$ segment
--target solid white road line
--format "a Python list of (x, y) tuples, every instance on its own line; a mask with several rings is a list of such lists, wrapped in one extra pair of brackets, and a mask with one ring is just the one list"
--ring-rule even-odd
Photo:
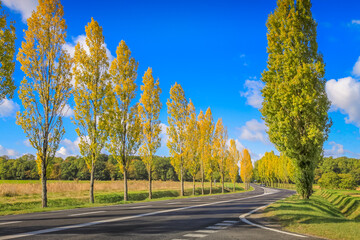
[(198, 230), (195, 232), (204, 233), (215, 233), (219, 231), (214, 230)]
[[(246, 217), (257, 211), (266, 207), (271, 204), (272, 203), (268, 204), (253, 210), (247, 213), (243, 214), (240, 217), (239, 215), (240, 220), (247, 224), (258, 227), (263, 229), (272, 231), (297, 237), (306, 238), (307, 236), (302, 235), (288, 232), (282, 231), (280, 230), (267, 227), (257, 224), (253, 223), (246, 219)], [(271, 193), (266, 193), (269, 194), (273, 194)]]
[(5, 225), (19, 223), (23, 221), (13, 221), (11, 222), (6, 222), (0, 223), (0, 225)]
[(187, 234), (183, 236), (185, 237), (200, 238), (208, 236), (204, 234)]
[(95, 214), (105, 212), (107, 211), (96, 211), (94, 212), (88, 212), (75, 214), (67, 215), (70, 216), (79, 216), (84, 215)]
[(143, 206), (139, 206), (131, 207), (131, 209), (137, 209), (150, 207), (152, 205), (141, 205)]
[[(123, 217), (107, 219), (96, 221), (79, 224), (63, 226), (35, 231), (17, 234), (12, 235), (0, 236), (0, 240), (11, 239), (22, 237), (27, 237), (41, 234), (45, 233), (56, 232), (66, 230), (91, 226), (100, 224), (109, 223), (127, 220), (136, 218), (140, 218), (148, 216), (158, 215), (159, 214), (180, 211), (195, 208), (213, 205), (232, 202), (236, 201), (240, 201), (264, 196), (269, 195), (275, 193), (263, 193), (263, 194), (242, 198), (227, 200), (202, 204), (191, 206), (164, 210), (160, 211), (141, 214)], [(223, 228), (217, 227), (217, 229), (225, 229)]]
[(171, 202), (166, 204), (170, 205), (177, 204), (181, 204), (181, 202)]

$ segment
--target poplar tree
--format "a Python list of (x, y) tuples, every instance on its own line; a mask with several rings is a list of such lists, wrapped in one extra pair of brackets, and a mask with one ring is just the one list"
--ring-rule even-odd
[(186, 160), (185, 162), (186, 168), (191, 175), (193, 179), (193, 195), (195, 195), (195, 179), (200, 167), (199, 156), (199, 127), (196, 114), (194, 106), (190, 98), (188, 106), (188, 112), (186, 130), (186, 140), (185, 144), (186, 154)]
[(70, 95), (71, 83), (71, 73), (70, 73), (72, 62), (70, 56), (63, 48), (66, 36), (66, 25), (63, 16), (63, 8), (59, 0), (40, 0), (36, 10), (27, 21), (28, 28), (25, 32), (25, 41), (23, 41), (17, 57), (25, 76), (21, 83), (19, 95), (25, 111), (17, 113), (17, 124), (22, 127), (31, 145), (37, 150), (36, 160), (42, 184), (42, 207), (47, 207), (47, 187), (46, 183), (49, 167), (65, 131), (62, 120), (65, 105)]
[(77, 126), (76, 132), (80, 138), (80, 142), (79, 146), (81, 154), (84, 158), (90, 174), (90, 202), (94, 204), (94, 182), (95, 164), (97, 159), (105, 145), (108, 135), (108, 131), (107, 112), (110, 108), (111, 104), (111, 87), (108, 70), (109, 64), (104, 43), (104, 37), (102, 31), (102, 27), (92, 18), (90, 23), (85, 27), (86, 37), (86, 46), (82, 46), (79, 42), (75, 47), (73, 72), (75, 80), (75, 84), (73, 92), (75, 102), (74, 115), (75, 119), (74, 122)]
[(206, 178), (210, 181), (210, 194), (212, 194), (213, 173), (214, 174), (217, 170), (217, 164), (215, 159), (213, 156), (213, 151), (214, 129), (214, 124), (212, 114), (210, 107), (209, 107), (206, 112), (204, 118), (203, 132), (204, 136), (204, 146), (203, 152), (204, 170)]
[(213, 144), (214, 152), (213, 154), (215, 159), (217, 162), (220, 175), (221, 179), (222, 193), (224, 193), (224, 178), (226, 173), (227, 167), (226, 161), (227, 155), (227, 148), (226, 143), (228, 138), (226, 129), (223, 125), (222, 119), (221, 118), (217, 121), (214, 134), (214, 140)]
[(309, 198), (312, 193), (312, 186), (314, 178), (314, 170), (323, 152), (323, 143), (327, 139), (330, 127), (328, 112), (330, 104), (325, 91), (325, 65), (321, 56), (318, 52), (318, 46), (316, 40), (316, 23), (312, 16), (310, 0), (295, 1), (291, 0), (278, 0), (274, 13), (270, 14), (267, 23), (268, 32), (267, 34), (268, 46), (267, 50), (268, 54), (267, 68), (262, 75), (262, 80), (265, 84), (262, 93), (264, 99), (261, 111), (267, 126), (270, 141), (274, 143), (279, 151), (285, 154), (293, 160), (297, 169), (296, 180), (297, 192), (305, 199)]
[(161, 139), (160, 135), (161, 131), (159, 116), (161, 108), (161, 103), (160, 98), (161, 90), (159, 84), (159, 78), (155, 82), (152, 73), (152, 69), (148, 68), (143, 77), (143, 84), (140, 89), (144, 92), (141, 95), (139, 107), (139, 111), (141, 118), (143, 139), (142, 144), (139, 150), (140, 154), (145, 165), (148, 173), (149, 181), (149, 199), (153, 198), (152, 197), (152, 175), (154, 168), (154, 156), (157, 150), (161, 144)]
[(170, 97), (167, 102), (168, 112), (168, 123), (169, 125), (167, 129), (168, 138), (167, 145), (170, 151), (171, 159), (171, 163), (174, 167), (179, 177), (181, 185), (181, 191), (180, 195), (184, 197), (184, 184), (185, 162), (185, 158), (186, 126), (186, 122), (188, 114), (187, 111), (187, 100), (183, 89), (180, 84), (176, 83), (171, 87), (170, 92)]
[(237, 177), (239, 174), (239, 169), (238, 165), (240, 158), (240, 153), (236, 146), (236, 143), (234, 139), (230, 139), (230, 144), (228, 152), (228, 156), (227, 161), (228, 161), (227, 165), (229, 170), (229, 175), (230, 179), (233, 184), (233, 191), (235, 191), (235, 184)]
[(111, 82), (114, 87), (113, 94), (113, 103), (108, 115), (109, 127), (109, 143), (107, 147), (110, 152), (119, 164), (124, 177), (124, 201), (128, 201), (128, 187), (127, 180), (130, 163), (137, 151), (140, 145), (141, 133), (141, 121), (138, 109), (139, 109), (139, 104), (131, 104), (136, 95), (136, 82), (138, 64), (132, 56), (131, 58), (131, 52), (123, 39), (119, 44), (116, 52), (117, 56), (112, 62), (109, 70)]
[(240, 174), (243, 181), (245, 185), (245, 189), (248, 190), (250, 187), (250, 181), (252, 177), (253, 172), (253, 168), (251, 160), (251, 157), (248, 150), (246, 149), (244, 149), (242, 155), (242, 157), (240, 163)]
[(7, 19), (7, 15), (2, 11), (1, 0), (0, 3), (0, 61), (0, 105), (5, 98), (12, 98), (14, 92), (16, 88), (14, 84), (13, 75), (15, 68), (14, 55), (15, 57), (15, 42), (16, 36), (15, 31), (14, 22), (8, 23)]

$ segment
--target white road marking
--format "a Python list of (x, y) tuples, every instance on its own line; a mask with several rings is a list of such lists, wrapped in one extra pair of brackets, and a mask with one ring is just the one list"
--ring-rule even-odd
[(107, 211), (96, 211), (94, 212), (88, 212), (75, 214), (67, 215), (70, 216), (79, 216), (84, 215), (95, 214), (105, 212)]
[(13, 221), (11, 222), (6, 222), (0, 223), (0, 225), (5, 225), (19, 223), (23, 221)]
[[(288, 232), (282, 231), (280, 230), (267, 227), (257, 224), (253, 223), (246, 219), (246, 217), (257, 211), (266, 207), (271, 204), (272, 203), (265, 205), (261, 207), (255, 209), (247, 213), (243, 214), (240, 217), (239, 215), (240, 220), (247, 224), (258, 227), (263, 229), (272, 231), (280, 233), (285, 234), (292, 236), (304, 238), (307, 238), (307, 236), (302, 235)], [(270, 192), (266, 192), (265, 190), (264, 194), (272, 194), (277, 192), (271, 192), (271, 189)]]
[[(258, 195), (243, 198), (220, 201), (202, 204), (184, 207), (171, 209), (162, 210), (162, 211), (153, 212), (142, 214), (123, 217), (106, 219), (102, 220), (84, 223), (80, 224), (70, 225), (52, 228), (35, 231), (11, 235), (1, 236), (0, 240), (11, 239), (23, 237), (27, 237), (41, 234), (62, 231), (77, 228), (87, 227), (100, 224), (109, 223), (127, 220), (136, 218), (140, 218), (148, 216), (158, 215), (159, 214), (180, 211), (195, 208), (231, 202), (238, 201), (261, 197), (266, 195), (275, 194), (273, 193), (265, 193)], [(225, 228), (217, 227), (213, 226), (212, 230), (213, 229), (220, 230)], [(207, 229), (211, 229), (209, 226)]]
[(214, 230), (198, 230), (195, 232), (204, 233), (215, 233), (219, 231)]
[(166, 204), (169, 204), (167, 205), (177, 204), (181, 204), (181, 202), (171, 202)]
[(226, 228), (228, 227), (220, 226), (210, 226), (206, 227), (206, 229), (217, 230), (227, 229)]
[(218, 223), (214, 225), (218, 226), (231, 226), (234, 224), (230, 223)]
[(223, 221), (223, 223), (233, 223), (234, 224), (240, 222), (238, 221), (231, 221), (225, 220), (227, 221)]
[(139, 206), (131, 207), (131, 209), (137, 209), (150, 207), (152, 205), (141, 205), (143, 206)]
[(183, 236), (185, 237), (200, 238), (208, 236), (204, 234), (187, 234)]

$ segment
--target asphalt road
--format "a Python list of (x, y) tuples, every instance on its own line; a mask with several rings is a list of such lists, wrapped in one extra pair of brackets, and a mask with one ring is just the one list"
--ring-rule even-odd
[(239, 216), (265, 205), (293, 194), (290, 190), (279, 190), (265, 189), (254, 185), (255, 190), (250, 192), (172, 200), (91, 208), (85, 208), (52, 212), (37, 213), (0, 217), (0, 240), (20, 238), (27, 239), (125, 239), (129, 240), (142, 239), (194, 239), (198, 238), (205, 239), (303, 239), (296, 236), (261, 228), (247, 224), (240, 220)]

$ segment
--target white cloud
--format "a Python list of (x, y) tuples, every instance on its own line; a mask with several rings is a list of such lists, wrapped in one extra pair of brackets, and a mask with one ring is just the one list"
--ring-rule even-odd
[(32, 147), (31, 143), (30, 143), (29, 139), (27, 139), (23, 141), (24, 145), (28, 147)]
[(15, 102), (11, 100), (5, 99), (4, 100), (0, 102), (0, 117), (2, 118), (6, 117), (15, 116), (15, 113), (20, 109), (19, 105)]
[(339, 157), (347, 155), (351, 157), (360, 157), (360, 155), (359, 153), (355, 153), (351, 151), (344, 149), (344, 146), (333, 141), (332, 141), (328, 144), (332, 146), (331, 149), (325, 149), (324, 151), (324, 155), (327, 156)]
[(356, 76), (360, 76), (360, 57), (359, 57), (353, 68), (352, 74)]
[(37, 4), (38, 6), (38, 1), (36, 0), (2, 0), (3, 4), (10, 9), (20, 13), (22, 17), (22, 21), (25, 22), (31, 16), (32, 12), (32, 11), (36, 10)]
[(247, 122), (246, 123), (244, 127), (243, 125), (240, 129), (240, 139), (242, 139), (252, 141), (260, 141), (264, 143), (268, 142), (267, 141), (266, 134), (266, 132), (265, 132), (267, 128), (264, 122), (260, 122), (255, 119), (253, 119)]
[(246, 80), (244, 86), (246, 89), (246, 91), (245, 92), (241, 92), (241, 96), (246, 97), (247, 99), (246, 105), (247, 104), (255, 108), (261, 108), (262, 104), (263, 98), (261, 94), (261, 90), (264, 86), (264, 85), (261, 81), (255, 80)]
[(80, 141), (80, 137), (79, 137), (74, 141), (72, 141), (66, 138), (65, 139), (61, 141), (61, 145), (64, 145), (56, 152), (56, 156), (59, 157), (65, 158), (69, 156), (73, 156), (80, 155), (79, 145)]
[(5, 156), (16, 158), (20, 156), (20, 154), (16, 151), (12, 149), (8, 149), (6, 148), (1, 145), (0, 146), (0, 156), (7, 155)]
[[(90, 52), (88, 47), (86, 44), (86, 36), (84, 35), (80, 35), (74, 38), (72, 38), (73, 42), (74, 43), (65, 43), (63, 47), (64, 49), (68, 51), (72, 58), (74, 55), (75, 49), (75, 45), (76, 47), (77, 43), (80, 43), (81, 45), (89, 55)], [(114, 58), (111, 53), (107, 46), (105, 42), (104, 46), (106, 49), (106, 53), (109, 59), (110, 64)]]
[(360, 20), (352, 20), (352, 24), (359, 24), (360, 26)]
[(74, 116), (74, 112), (72, 108), (69, 106), (71, 105), (65, 104), (64, 108), (62, 110), (62, 115), (65, 117), (69, 117)]
[(168, 126), (166, 124), (162, 123), (160, 123), (161, 133), (160, 131), (161, 141), (161, 145), (167, 146), (166, 145), (166, 143), (168, 139), (167, 130)]
[(343, 113), (349, 115), (345, 119), (345, 123), (354, 123), (360, 127), (360, 82), (351, 77), (341, 78), (337, 82), (335, 79), (329, 80), (326, 84), (326, 90), (328, 97), (332, 104), (332, 110), (339, 110)]

